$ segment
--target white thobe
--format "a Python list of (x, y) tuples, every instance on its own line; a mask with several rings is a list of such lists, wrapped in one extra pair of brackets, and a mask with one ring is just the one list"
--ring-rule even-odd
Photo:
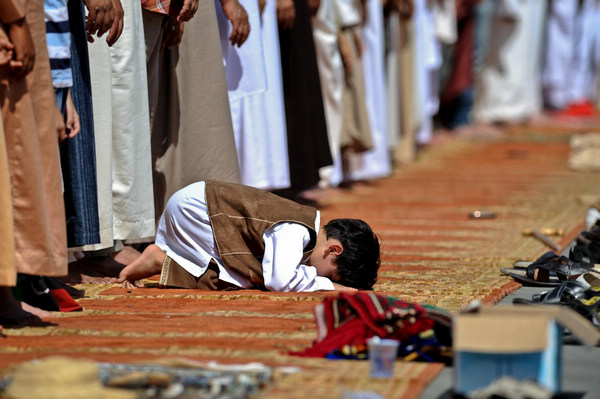
[(95, 139), (100, 231), (101, 244), (84, 246), (84, 250), (97, 250), (113, 246), (115, 240), (131, 240), (150, 239), (155, 235), (154, 199), (152, 173), (151, 143), (146, 66), (145, 44), (141, 5), (140, 1), (124, 0), (122, 4), (125, 12), (123, 32), (118, 40), (110, 49), (102, 36), (88, 45), (90, 61)]
[(333, 163), (334, 164), (320, 169), (321, 182), (335, 186), (340, 183), (342, 178), (341, 163), (341, 142), (343, 115), (342, 96), (344, 84), (344, 68), (341, 55), (338, 46), (338, 35), (340, 28), (336, 9), (335, 0), (322, 0), (316, 15), (313, 20), (313, 34), (323, 98), (328, 137)]
[(257, 2), (244, 0), (240, 3), (246, 8), (251, 25), (251, 32), (246, 42), (239, 48), (234, 48), (228, 40), (230, 25), (223, 15), (220, 6), (217, 7), (221, 14), (219, 22), (228, 83), (230, 106), (234, 131), (242, 184), (268, 190), (286, 188), (290, 186), (286, 127), (281, 70), (281, 64), (275, 0), (267, 0), (261, 18)]
[(250, 26), (250, 33), (243, 45), (239, 47), (230, 45), (229, 37), (232, 29), (231, 24), (225, 16), (220, 1), (215, 0), (215, 4), (221, 40), (221, 45), (230, 101), (250, 95), (264, 92), (267, 87), (265, 72), (265, 64), (263, 56), (263, 47), (261, 38), (260, 17), (257, 2), (244, 0), (240, 1), (247, 13)]
[(374, 148), (366, 153), (350, 154), (349, 172), (352, 180), (374, 179), (388, 176), (391, 172), (391, 164), (387, 136), (386, 88), (385, 83), (383, 10), (379, 0), (367, 0), (367, 21), (362, 30), (362, 35), (364, 46), (364, 52), (362, 57), (365, 86), (365, 102), (369, 119), (371, 133), (373, 137)]
[(573, 58), (574, 48), (574, 40), (575, 20), (579, 3), (571, 0), (553, 0), (550, 5), (547, 23), (545, 52), (542, 76), (542, 80), (544, 100), (549, 106), (556, 108), (562, 108), (568, 105), (569, 101), (568, 90), (570, 83), (570, 69)]
[(547, 0), (498, 0), (492, 15), (490, 40), (487, 57), (476, 85), (473, 113), (476, 120), (483, 122), (518, 121), (529, 117), (541, 111), (542, 105), (541, 70), (542, 42), (546, 12)]
[(435, 34), (435, 28), (434, 17), (425, 0), (416, 0), (413, 17), (415, 29), (416, 51), (414, 59), (415, 63), (415, 118), (418, 127), (416, 137), (417, 143), (426, 144), (431, 140), (433, 131), (433, 116), (437, 113), (439, 106), (438, 85), (437, 80), (438, 72), (442, 62), (440, 45)]
[(385, 28), (386, 37), (385, 70), (386, 72), (385, 79), (387, 83), (386, 97), (387, 129), (387, 144), (389, 148), (394, 148), (397, 144), (401, 133), (400, 98), (399, 93), (397, 89), (400, 85), (399, 72), (399, 50), (398, 52), (400, 30), (399, 17), (397, 12), (393, 11), (386, 20)]
[(584, 0), (575, 22), (574, 40), (573, 44), (574, 50), (572, 63), (568, 75), (569, 82), (568, 91), (568, 95), (570, 103), (575, 103), (594, 100), (596, 96), (597, 83), (596, 85), (598, 66), (600, 62), (600, 29), (598, 25), (600, 14), (600, 2), (597, 0)]

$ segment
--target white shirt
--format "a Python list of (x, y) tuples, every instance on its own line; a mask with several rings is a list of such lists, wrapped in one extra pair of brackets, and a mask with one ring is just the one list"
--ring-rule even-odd
[[(169, 256), (188, 272), (197, 277), (205, 272), (211, 259), (215, 259), (219, 269), (219, 279), (242, 288), (252, 288), (254, 284), (224, 267), (215, 242), (206, 206), (204, 182), (198, 182), (184, 188), (175, 193), (168, 202), (159, 224), (155, 243)], [(304, 249), (310, 241), (309, 229), (297, 223), (279, 223), (267, 229), (263, 235), (265, 250), (262, 264), (264, 283), (266, 288), (272, 291), (297, 292), (301, 291), (310, 292), (320, 290), (334, 290), (333, 284), (328, 278), (317, 276), (316, 268), (302, 263)], [(314, 229), (319, 232), (320, 214), (317, 210)]]
[[(298, 292), (303, 291), (334, 290), (333, 284), (328, 278), (317, 276), (317, 268), (302, 264), (302, 258), (304, 249), (310, 242), (309, 230), (302, 225), (295, 223), (281, 223), (271, 227), (264, 232), (263, 239), (265, 250), (262, 264), (265, 287), (271, 291)], [(317, 227), (320, 217), (317, 212)]]

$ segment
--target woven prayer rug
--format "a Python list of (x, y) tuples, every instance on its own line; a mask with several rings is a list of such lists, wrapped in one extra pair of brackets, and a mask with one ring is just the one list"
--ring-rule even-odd
[[(567, 166), (569, 151), (568, 134), (557, 129), (549, 132), (529, 128), (513, 131), (492, 139), (452, 139), (422, 152), (414, 164), (397, 169), (390, 177), (358, 185), (349, 190), (339, 190), (323, 200), (322, 217), (324, 221), (340, 217), (363, 218), (381, 236), (383, 256), (379, 279), (374, 291), (408, 301), (433, 305), (455, 313), (475, 299), (494, 304), (521, 285), (498, 271), (521, 258), (533, 259), (549, 249), (534, 238), (522, 234), (523, 229), (546, 228), (563, 229), (565, 235), (551, 237), (564, 246), (582, 229), (587, 207), (600, 197), (599, 174), (570, 171)], [(298, 358), (287, 354), (310, 346), (316, 336), (312, 309), (329, 293), (270, 293), (250, 290), (233, 292), (210, 292), (156, 288), (156, 281), (149, 281), (150, 288), (126, 291), (117, 286), (77, 285), (86, 291), (86, 298), (77, 301), (85, 308), (83, 312), (58, 314), (50, 320), (55, 326), (40, 328), (4, 329), (5, 338), (0, 338), (0, 370), (30, 359), (54, 355), (90, 358), (102, 362), (130, 362), (177, 356), (202, 361), (213, 360), (224, 363), (260, 362), (270, 366), (300, 367), (301, 372), (279, 379), (266, 389), (266, 397), (297, 398), (338, 398), (343, 391), (370, 390), (390, 398), (416, 398), (442, 368), (441, 364), (399, 363), (392, 380), (373, 380), (368, 377), (367, 362)], [(473, 211), (492, 212), (495, 218), (477, 219), (469, 216)]]

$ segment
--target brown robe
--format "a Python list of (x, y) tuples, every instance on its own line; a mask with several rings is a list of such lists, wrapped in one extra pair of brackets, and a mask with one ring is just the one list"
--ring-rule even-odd
[[(3, 260), (0, 264), (0, 286), (14, 286), (16, 283), (16, 272), (13, 227), (12, 204), (10, 193), (10, 182), (7, 157), (2, 119), (0, 113), (0, 254), (2, 252)], [(0, 29), (0, 37), (3, 37), (3, 33)]]
[[(10, 178), (3, 121), (0, 113), (0, 251), (3, 255), (3, 260), (0, 264), (0, 286), (14, 286), (16, 283), (16, 273), (15, 253), (13, 229), (13, 221)], [(17, 0), (10, 1), (8, 0), (0, 3), (0, 20), (4, 23), (12, 22), (21, 18), (24, 16), (24, 11), (21, 3)], [(8, 37), (0, 25), (0, 38), (8, 41)], [(10, 77), (4, 74), (0, 70), (0, 80), (2, 84)], [(3, 72), (8, 74), (8, 69)]]
[(50, 66), (47, 50), (43, 6), (43, 0), (25, 0), (26, 17), (34, 43), (36, 55), (34, 68), (23, 80), (2, 80), (0, 86), (0, 102), (4, 124), (12, 191), (17, 272), (36, 275), (58, 276), (67, 274), (67, 252), (65, 216), (56, 125), (57, 110), (55, 96), (51, 81)]

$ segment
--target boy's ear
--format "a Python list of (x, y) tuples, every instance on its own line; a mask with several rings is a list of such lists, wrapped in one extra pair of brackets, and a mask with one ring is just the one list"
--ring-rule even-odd
[(329, 245), (328, 249), (330, 253), (332, 253), (337, 256), (341, 255), (343, 251), (343, 248), (340, 242), (335, 242), (330, 244)]

